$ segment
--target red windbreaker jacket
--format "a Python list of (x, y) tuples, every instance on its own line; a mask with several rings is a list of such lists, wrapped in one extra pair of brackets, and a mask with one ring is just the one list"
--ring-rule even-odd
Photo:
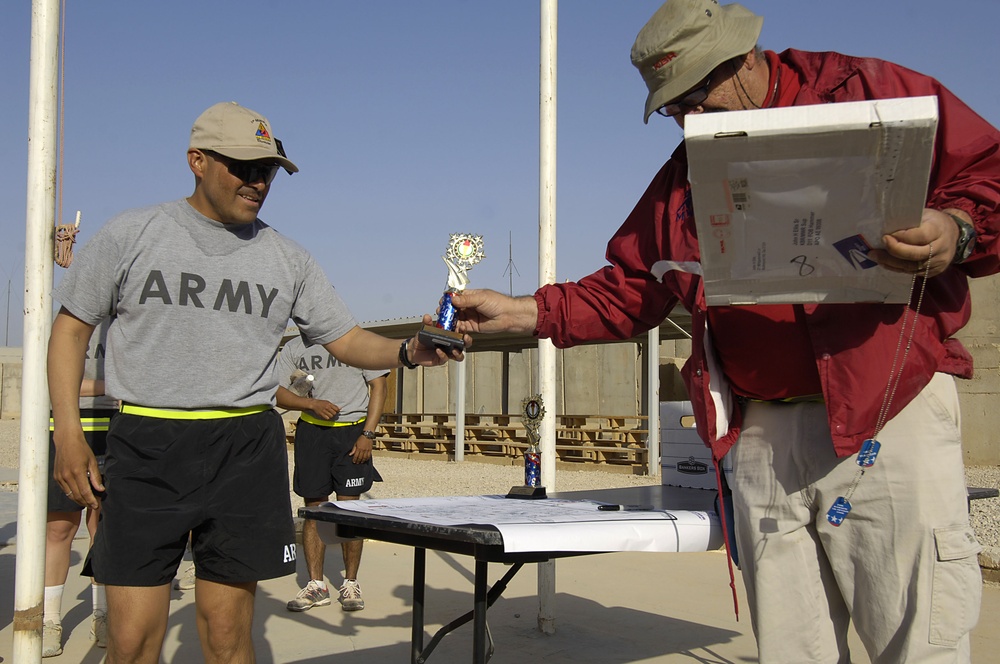
[[(630, 338), (660, 324), (679, 301), (692, 313), (692, 354), (682, 369), (701, 435), (718, 463), (735, 442), (742, 418), (713, 352), (699, 263), (700, 258), (687, 175), (686, 151), (682, 143), (655, 177), (634, 209), (608, 244), (606, 256), (610, 264), (576, 283), (547, 285), (535, 293), (540, 318), (535, 333), (562, 348), (593, 340)], [(814, 53), (789, 50), (778, 55), (784, 75), (797, 75), (801, 86), (791, 105), (801, 105), (931, 95), (938, 96), (939, 121), (926, 205), (933, 209), (958, 208), (970, 214), (979, 236), (972, 257), (928, 282), (914, 337), (888, 416), (894, 417), (927, 384), (935, 371), (966, 377), (972, 376), (972, 358), (953, 336), (970, 320), (970, 298), (967, 277), (994, 274), (1000, 269), (997, 240), (1000, 223), (1000, 133), (934, 79), (884, 61), (851, 57), (835, 53)], [(875, 427), (903, 319), (904, 305), (860, 304), (815, 304), (803, 305), (836, 452), (840, 457), (854, 454)]]

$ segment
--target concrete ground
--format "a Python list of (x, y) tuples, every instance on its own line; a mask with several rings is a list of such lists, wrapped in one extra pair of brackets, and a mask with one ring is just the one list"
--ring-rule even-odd
[[(735, 619), (723, 552), (685, 554), (617, 553), (562, 559), (556, 562), (555, 635), (545, 635), (537, 630), (537, 565), (526, 565), (489, 612), (489, 623), (496, 650), (491, 663), (549, 662), (555, 664), (677, 663), (736, 664), (758, 661), (741, 584), (737, 578), (741, 608), (740, 622)], [(343, 664), (368, 664), (409, 661), (412, 562), (412, 548), (371, 541), (365, 543), (360, 580), (367, 606), (363, 612), (346, 613), (335, 603), (303, 613), (289, 613), (284, 606), (304, 582), (304, 560), (300, 558), (298, 575), (260, 583), (257, 597), (254, 633), (258, 663), (311, 664), (333, 661)], [(465, 556), (427, 552), (426, 644), (435, 630), (472, 607), (473, 561)], [(64, 654), (45, 661), (93, 664), (103, 661), (104, 653), (89, 642), (90, 596), (89, 581), (77, 575), (88, 543), (83, 533), (74, 542), (74, 554), (63, 607)], [(0, 661), (11, 662), (15, 559), (16, 493), (0, 495)], [(202, 661), (194, 617), (194, 591), (172, 591), (170, 622), (162, 661), (180, 663)], [(973, 661), (979, 664), (991, 663), (1000, 649), (1000, 635), (995, 628), (1000, 611), (1000, 586), (988, 584), (984, 589), (981, 619), (973, 635)], [(472, 629), (468, 623), (443, 639), (428, 660), (442, 664), (471, 661)], [(340, 585), (342, 564), (339, 548), (329, 547), (325, 567), (330, 582)], [(855, 662), (869, 662), (855, 636), (851, 645)], [(503, 565), (490, 565), (491, 584), (507, 570)]]

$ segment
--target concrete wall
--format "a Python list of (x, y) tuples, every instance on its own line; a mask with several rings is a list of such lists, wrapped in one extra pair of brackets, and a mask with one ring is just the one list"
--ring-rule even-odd
[(1000, 278), (972, 279), (973, 313), (971, 321), (957, 336), (973, 356), (975, 367), (975, 376), (969, 380), (958, 380), (957, 384), (962, 411), (962, 431), (965, 456), (967, 465), (1000, 465)]
[(10, 418), (19, 417), (21, 408), (21, 393), (22, 359), (21, 348), (0, 347), (0, 418)]
[[(545, 404), (559, 414), (599, 415), (635, 415), (644, 407), (641, 401), (643, 361), (638, 347), (629, 343), (599, 346), (587, 346), (557, 351), (557, 381), (559, 388), (555, 405)], [(497, 413), (518, 411), (522, 399), (536, 392), (537, 348), (507, 353), (508, 371), (504, 376), (504, 353), (470, 353), (466, 360), (466, 408), (468, 412)], [(402, 412), (450, 413), (455, 411), (458, 365), (450, 364), (443, 367), (397, 372), (397, 380), (403, 383)]]

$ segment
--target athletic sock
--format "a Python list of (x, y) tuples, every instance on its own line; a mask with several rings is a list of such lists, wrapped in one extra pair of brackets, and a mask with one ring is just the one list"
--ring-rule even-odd
[(92, 583), (91, 587), (92, 591), (92, 599), (93, 609), (95, 612), (99, 610), (107, 612), (107, 605), (105, 587), (103, 584)]
[(61, 624), (61, 602), (64, 590), (64, 584), (56, 586), (45, 586), (44, 592), (43, 622), (53, 622)]
[(312, 581), (316, 584), (323, 590), (327, 590), (328, 588), (326, 583), (325, 580), (321, 579), (312, 579)]

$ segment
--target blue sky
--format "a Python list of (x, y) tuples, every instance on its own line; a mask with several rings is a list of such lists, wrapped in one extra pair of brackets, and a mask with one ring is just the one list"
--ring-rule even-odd
[[(483, 234), (487, 258), (470, 273), (473, 285), (526, 294), (537, 287), (539, 3), (535, 0), (409, 0), (191, 1), (67, 1), (63, 222), (83, 211), (80, 242), (86, 242), (107, 218), (124, 209), (189, 196), (194, 186), (184, 155), (193, 118), (214, 102), (234, 100), (266, 115), (301, 173), (277, 177), (260, 217), (311, 250), (360, 321), (419, 315), (433, 310), (447, 277), (440, 256), (452, 231)], [(606, 243), (680, 139), (680, 129), (658, 117), (641, 123), (645, 87), (628, 60), (632, 40), (661, 0), (565, 0), (559, 5), (557, 280), (575, 280), (602, 266)], [(1000, 2), (993, 0), (838, 1), (747, 0), (742, 4), (766, 17), (760, 43), (766, 49), (830, 50), (888, 59), (938, 78), (989, 121), (1000, 126), (1000, 58), (995, 33), (1000, 21)], [(9, 156), (0, 164), (0, 280), (0, 300), (5, 327), (3, 340), (19, 346), (22, 329), (28, 90), (31, 2), (8, 0), (0, 27), (0, 51), (4, 64), (0, 116)]]

